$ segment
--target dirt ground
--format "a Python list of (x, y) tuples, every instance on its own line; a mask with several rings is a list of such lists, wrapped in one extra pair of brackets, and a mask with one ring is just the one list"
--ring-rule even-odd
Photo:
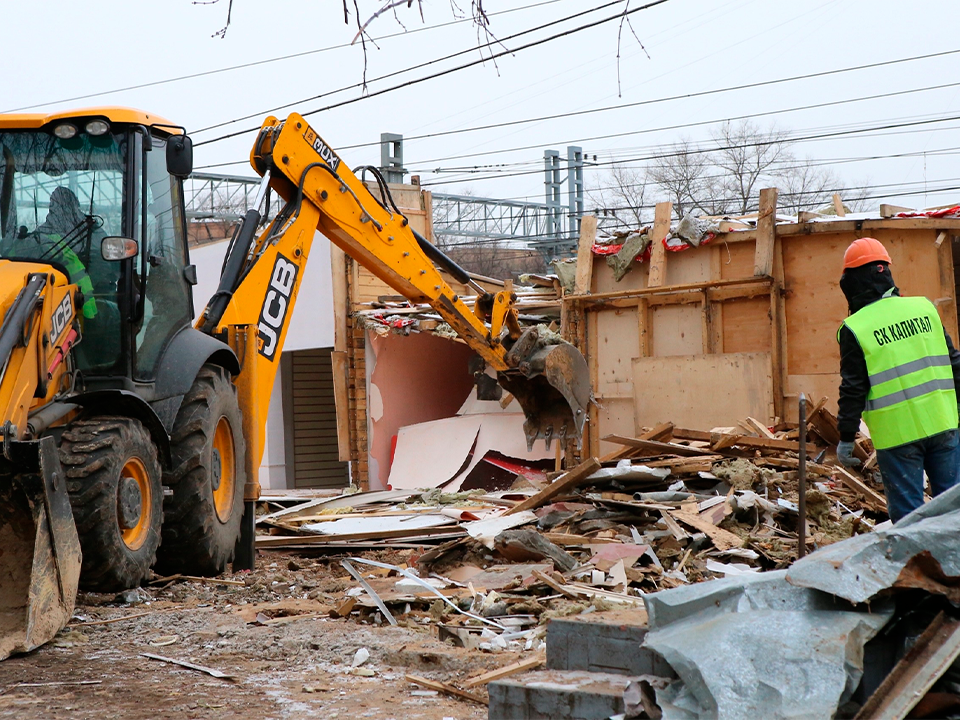
[[(216, 718), (220, 719), (351, 718), (430, 720), (486, 718), (486, 707), (426, 691), (404, 680), (407, 672), (449, 683), (515, 661), (518, 656), (508, 653), (488, 654), (439, 642), (434, 625), (418, 623), (411, 615), (398, 627), (362, 624), (355, 619), (331, 619), (327, 612), (341, 602), (345, 590), (356, 584), (335, 561), (271, 553), (261, 557), (256, 571), (224, 576), (245, 583), (241, 586), (180, 581), (133, 590), (135, 598), (81, 593), (71, 626), (44, 648), (0, 662), (0, 719), (37, 720), (50, 718), (149, 719)], [(150, 653), (210, 667), (234, 676), (234, 680), (218, 679), (197, 671), (141, 656)], [(366, 648), (371, 656), (358, 672), (374, 671), (371, 677), (353, 674), (352, 661), (359, 648)], [(284, 612), (309, 613), (312, 617), (281, 621)], [(109, 624), (81, 624), (140, 615)]]

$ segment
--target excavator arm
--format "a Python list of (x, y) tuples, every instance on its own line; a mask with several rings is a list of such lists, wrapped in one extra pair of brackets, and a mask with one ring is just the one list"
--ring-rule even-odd
[[(284, 122), (273, 117), (265, 119), (251, 154), (251, 164), (263, 178), (256, 208), (249, 211), (229, 247), (220, 286), (197, 323), (201, 330), (225, 337), (245, 362), (238, 384), (245, 413), (256, 425), (248, 435), (249, 462), (259, 463), (269, 397), (288, 326), (287, 321), (295, 303), (315, 231), (319, 231), (365, 267), (412, 302), (430, 304), (456, 332), (498, 375), (499, 383), (516, 397), (526, 415), (525, 430), (529, 447), (538, 438), (544, 438), (549, 448), (552, 439), (581, 438), (590, 393), (587, 366), (580, 352), (541, 326), (521, 330), (512, 291), (488, 295), (455, 263), (411, 228), (407, 219), (392, 202), (386, 184), (381, 181), (381, 200), (377, 199), (303, 118), (294, 112)], [(261, 219), (258, 207), (269, 185), (287, 204), (259, 237), (254, 232)], [(474, 286), (478, 294), (471, 306), (447, 284), (434, 264), (442, 266), (459, 281)]]

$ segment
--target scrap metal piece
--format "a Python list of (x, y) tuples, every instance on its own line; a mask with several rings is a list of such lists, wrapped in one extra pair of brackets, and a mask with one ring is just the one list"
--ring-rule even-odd
[(651, 628), (643, 644), (663, 656), (680, 678), (656, 694), (665, 720), (694, 717), (751, 718), (809, 718), (832, 717), (838, 707), (852, 695), (863, 675), (863, 647), (892, 617), (892, 605), (877, 604), (870, 612), (860, 611), (824, 593), (791, 586), (786, 581), (784, 571), (730, 577), (652, 594), (644, 597)]
[(824, 548), (795, 563), (787, 572), (787, 579), (792, 585), (820, 590), (856, 603), (867, 602), (892, 587), (922, 587), (931, 592), (937, 592), (936, 587), (956, 587), (960, 582), (960, 554), (956, 553), (957, 539), (960, 534), (960, 484), (909, 514), (891, 527), (851, 538)]

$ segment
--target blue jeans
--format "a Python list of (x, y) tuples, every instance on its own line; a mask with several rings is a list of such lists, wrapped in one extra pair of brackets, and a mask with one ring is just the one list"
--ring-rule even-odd
[(936, 496), (957, 484), (960, 479), (960, 433), (955, 428), (905, 445), (877, 451), (877, 461), (881, 472), (890, 518), (895, 523), (924, 503), (923, 486), (923, 475), (925, 470), (930, 483), (932, 496)]

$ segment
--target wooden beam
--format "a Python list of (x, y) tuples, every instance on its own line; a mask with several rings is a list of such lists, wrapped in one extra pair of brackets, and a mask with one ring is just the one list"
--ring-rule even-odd
[(642, 288), (602, 293), (594, 293), (585, 298), (564, 297), (563, 302), (569, 303), (580, 302), (592, 304), (602, 301), (617, 299), (648, 297), (684, 293), (699, 293), (706, 289), (719, 288), (731, 288), (735, 286), (756, 286), (762, 288), (761, 294), (767, 292), (772, 280), (768, 277), (750, 277), (745, 278), (704, 281), (694, 283)]
[[(487, 684), (495, 680), (501, 679), (509, 676), (537, 668), (545, 662), (545, 654), (540, 654), (530, 658), (518, 661), (506, 666), (469, 678), (463, 683), (466, 688), (471, 688)], [(555, 589), (562, 592), (572, 598), (577, 599), (575, 595), (563, 589), (559, 584), (554, 581)], [(534, 569), (533, 574), (543, 581), (543, 574)]]
[(438, 681), (432, 680), (411, 674), (407, 674), (405, 677), (408, 682), (451, 696), (483, 705), (489, 704), (484, 698), (465, 691), (448, 684)]
[(771, 276), (773, 271), (774, 246), (776, 234), (777, 188), (765, 188), (760, 191), (759, 210), (758, 219), (754, 274), (756, 276)]
[[(673, 422), (663, 422), (638, 436), (640, 439), (649, 440), (662, 440), (671, 437), (674, 426)], [(632, 454), (635, 448), (627, 446), (613, 451), (604, 456), (598, 460), (602, 463), (611, 462), (615, 460), (623, 459)]]
[(868, 487), (862, 480), (858, 478), (846, 469), (838, 465), (835, 469), (840, 478), (842, 483), (855, 492), (873, 503), (881, 510), (886, 511), (887, 507), (885, 497)]
[(595, 458), (590, 458), (559, 478), (542, 490), (506, 511), (503, 515), (509, 515), (539, 507), (547, 503), (553, 498), (576, 487), (601, 467), (600, 462)]
[(637, 303), (638, 324), (639, 338), (639, 357), (650, 357), (652, 354), (652, 331), (649, 304), (646, 299), (640, 298)]
[[(956, 346), (958, 339), (958, 313), (956, 301), (956, 291), (953, 254), (953, 241), (949, 239), (937, 246), (939, 278), (939, 294), (935, 303), (942, 323)], [(948, 234), (941, 232), (938, 240)]]
[(841, 197), (839, 193), (834, 193), (832, 197), (833, 206), (837, 216), (840, 217), (845, 217), (846, 213)]
[(647, 287), (657, 287), (664, 285), (666, 270), (666, 249), (663, 242), (670, 230), (670, 224), (672, 213), (672, 203), (668, 202), (656, 204), (654, 225), (651, 234), (652, 252)]
[(960, 655), (960, 621), (947, 616), (941, 611), (893, 669), (855, 716), (856, 720), (897, 720), (907, 717), (910, 712)]
[(335, 407), (339, 460), (345, 462), (351, 460), (348, 385), (348, 359), (346, 351), (333, 351), (331, 355), (332, 369), (332, 377)]
[(349, 300), (347, 282), (347, 261), (345, 252), (334, 244), (330, 242), (331, 276), (331, 285), (333, 301), (334, 323), (334, 350), (344, 352), (347, 348), (347, 326), (346, 317), (349, 311)]
[(880, 204), (880, 214), (882, 218), (888, 218), (893, 217), (902, 212), (916, 212), (915, 208), (910, 208), (888, 204)]
[(593, 215), (584, 215), (581, 220), (576, 269), (575, 287), (574, 291), (577, 295), (590, 293), (592, 285), (593, 263), (593, 247), (596, 240), (597, 228), (597, 217)]
[(707, 455), (713, 452), (709, 449), (692, 448), (688, 446), (638, 438), (632, 438), (616, 435), (604, 436), (603, 441), (614, 442), (634, 448), (649, 451), (651, 455), (667, 455), (671, 454), (689, 457)]

